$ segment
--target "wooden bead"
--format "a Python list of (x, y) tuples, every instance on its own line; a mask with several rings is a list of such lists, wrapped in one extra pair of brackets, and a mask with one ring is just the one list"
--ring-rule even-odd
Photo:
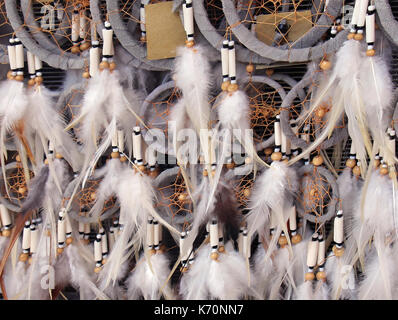
[(12, 71), (8, 71), (7, 74), (7, 79), (12, 80), (14, 79), (13, 72)]
[(278, 243), (282, 248), (286, 246), (288, 243), (286, 236), (282, 235), (281, 235), (278, 240)]
[(102, 61), (99, 65), (99, 69), (102, 70), (109, 68), (109, 62), (105, 61)]
[(19, 261), (24, 262), (26, 262), (28, 260), (29, 256), (29, 254), (27, 253), (21, 253), (19, 257)]
[(35, 79), (35, 81), (37, 85), (41, 85), (43, 82), (43, 78), (40, 76), (36, 76)]
[(322, 156), (320, 155), (318, 155), (314, 157), (312, 161), (313, 165), (315, 166), (319, 166), (323, 164), (324, 160)]
[(107, 260), (105, 257), (104, 260), (103, 258), (101, 262), (103, 266), (104, 265), (105, 265), (107, 261)]
[(156, 178), (157, 177), (159, 173), (158, 170), (151, 170), (153, 171), (149, 171), (148, 175), (152, 178)]
[(145, 166), (143, 165), (139, 165), (138, 167), (139, 171), (144, 172), (145, 172)]
[(354, 159), (348, 159), (346, 162), (346, 166), (352, 169), (356, 166), (356, 160)]
[(377, 169), (378, 168), (380, 164), (380, 159), (379, 161), (378, 159), (374, 161), (374, 168)]
[(217, 171), (213, 170), (211, 172), (211, 176), (214, 177), (216, 172)]
[(16, 81), (23, 81), (24, 80), (24, 76), (22, 75), (17, 75), (15, 78)]
[(246, 67), (247, 74), (248, 73), (250, 74), (254, 72), (254, 68), (255, 69), (253, 64), (248, 64)]
[(228, 81), (224, 81), (226, 82), (222, 82), (221, 87), (222, 91), (227, 91), (230, 84), (230, 82)]
[(218, 252), (223, 253), (225, 252), (225, 246), (221, 245), (218, 247)]
[(339, 248), (338, 249), (336, 245), (334, 245), (332, 249), (333, 252), (336, 257), (341, 257), (344, 253), (344, 249), (343, 247)]
[(233, 169), (235, 167), (235, 163), (233, 162), (228, 163), (226, 165), (227, 169)]
[(11, 233), (11, 230), (7, 229), (2, 231), (2, 236), (6, 237), (10, 237)]
[(146, 36), (141, 36), (140, 38), (140, 42), (145, 43), (147, 40)]
[(83, 42), (79, 47), (80, 50), (83, 51), (84, 51), (90, 48), (90, 43), (88, 42)]
[(73, 243), (73, 238), (72, 237), (68, 237), (67, 239), (66, 237), (66, 244), (69, 245), (72, 243)]
[(356, 35), (355, 33), (354, 39), (358, 41), (364, 40), (363, 39), (363, 34), (359, 33), (357, 33)]
[(347, 35), (347, 39), (350, 40), (354, 39), (355, 34), (354, 33), (350, 33)]
[(227, 89), (227, 91), (231, 93), (237, 91), (238, 89), (239, 88), (237, 83), (233, 83), (229, 84), (229, 85)]
[(271, 160), (274, 161), (280, 161), (282, 158), (282, 153), (280, 152), (273, 152), (271, 156)]
[(56, 159), (63, 159), (63, 157), (60, 153), (56, 153), (55, 156)]
[(193, 40), (189, 40), (191, 41), (186, 41), (186, 47), (190, 48), (194, 47), (195, 43)]
[(203, 172), (203, 176), (208, 176), (208, 174), (207, 169), (204, 169)]
[(47, 158), (44, 160), (44, 164), (47, 165), (49, 164), (49, 160)]
[(358, 177), (361, 175), (361, 171), (360, 167), (356, 165), (352, 170), (354, 175)]
[(305, 281), (311, 281), (315, 279), (315, 277), (314, 273), (310, 272), (307, 272), (305, 275)]
[(294, 237), (293, 235), (291, 239), (292, 239), (292, 243), (295, 244), (297, 244), (301, 242), (302, 241), (302, 237), (301, 235), (297, 233), (296, 235), (295, 233)]
[(64, 250), (64, 248), (58, 247), (57, 250), (57, 254), (62, 254)]
[(185, 267), (180, 268), (180, 272), (183, 273), (184, 273), (188, 271), (188, 267), (184, 266)]
[(212, 252), (210, 256), (210, 257), (212, 260), (217, 261), (219, 256), (218, 252)]
[(345, 29), (344, 28), (342, 25), (338, 25), (337, 27), (337, 31), (340, 32)]
[(93, 192), (90, 194), (90, 198), (91, 200), (95, 200), (96, 198), (96, 194), (97, 193)]
[(156, 250), (155, 249), (151, 249), (148, 251), (149, 255), (153, 255), (156, 254)]
[(330, 61), (326, 60), (322, 60), (319, 66), (320, 66), (321, 69), (325, 71), (330, 69), (332, 65)]
[(126, 162), (127, 160), (126, 156), (125, 157), (124, 155), (120, 156), (120, 160), (119, 158), (120, 162)]
[(264, 151), (264, 152), (266, 156), (270, 156), (273, 152), (273, 149), (271, 148), (266, 148)]
[(34, 86), (35, 84), (35, 79), (32, 79), (32, 78), (28, 80), (28, 86)]
[(381, 166), (380, 169), (380, 171), (379, 171), (381, 175), (387, 175), (388, 173), (388, 167), (386, 166)]
[(112, 71), (116, 69), (116, 63), (115, 62), (111, 62), (110, 64), (109, 62), (109, 69)]
[(272, 76), (274, 73), (274, 69), (270, 68), (267, 68), (265, 72), (268, 77)]
[(26, 187), (22, 186), (24, 187), (19, 187), (17, 192), (21, 195), (24, 195), (25, 194), (27, 190)]
[(71, 48), (71, 52), (74, 54), (76, 54), (80, 52), (80, 50), (78, 46), (76, 46), (78, 45), (74, 46)]
[(249, 188), (245, 188), (243, 191), (243, 196), (244, 194), (245, 198), (249, 198), (251, 194), (251, 190)]
[(101, 267), (95, 267), (94, 270), (95, 273), (99, 273), (101, 271)]
[(326, 282), (326, 272), (322, 271), (318, 271), (320, 272), (317, 272), (316, 277), (318, 281), (321, 281)]
[(90, 73), (88, 71), (84, 71), (86, 72), (83, 72), (82, 77), (86, 79), (90, 78)]
[(112, 152), (111, 154), (111, 158), (114, 159), (119, 158), (120, 155), (119, 152)]
[(366, 51), (366, 55), (369, 57), (376, 55), (375, 54), (375, 50), (374, 49), (370, 49)]

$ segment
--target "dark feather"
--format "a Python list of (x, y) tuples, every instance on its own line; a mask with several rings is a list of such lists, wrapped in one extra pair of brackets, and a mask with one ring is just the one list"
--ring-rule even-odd
[(35, 210), (41, 207), (43, 199), (45, 195), (44, 189), (49, 176), (49, 169), (48, 165), (44, 165), (40, 170), (36, 176), (30, 181), (28, 188), (28, 193), (27, 197), (22, 205), (22, 213), (24, 214), (32, 210)]

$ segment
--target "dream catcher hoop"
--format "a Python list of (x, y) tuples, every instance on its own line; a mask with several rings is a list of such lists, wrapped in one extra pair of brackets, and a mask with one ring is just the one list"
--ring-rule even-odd
[(39, 57), (39, 59), (45, 62), (52, 67), (61, 69), (65, 70), (70, 69), (82, 69), (85, 65), (85, 60), (83, 57), (75, 55), (71, 56), (65, 55), (63, 51), (56, 53), (44, 46), (38, 44), (32, 36), (30, 32), (25, 29), (18, 12), (16, 1), (10, 0), (5, 0), (7, 15), (11, 25), (14, 30), (16, 35), (20, 40), (26, 48), (26, 49), (34, 54)]
[(330, 17), (337, 17), (340, 13), (340, 11), (343, 1), (337, 1), (329, 2), (326, 9), (326, 13), (321, 16), (318, 21), (320, 28), (314, 27), (307, 33), (290, 47), (284, 49), (277, 47), (273, 47), (259, 40), (242, 22), (238, 14), (233, 1), (229, 0), (222, 0), (224, 14), (228, 23), (231, 27), (231, 30), (241, 43), (254, 52), (262, 56), (275, 61), (294, 62), (302, 62), (309, 61), (321, 58), (328, 54), (336, 51), (346, 39), (348, 29), (338, 33), (335, 37), (324, 42), (316, 45), (316, 43), (331, 25), (333, 21)]

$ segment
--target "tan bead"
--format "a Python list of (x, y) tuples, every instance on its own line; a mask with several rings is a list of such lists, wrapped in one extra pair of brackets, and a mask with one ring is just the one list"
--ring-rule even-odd
[(109, 69), (112, 71), (116, 69), (116, 63), (112, 61), (113, 62), (109, 63)]
[(120, 162), (126, 162), (127, 160), (126, 156), (125, 157), (124, 155), (120, 156), (120, 160), (119, 158)]
[(210, 257), (212, 260), (217, 261), (219, 256), (218, 252), (212, 252), (210, 256)]
[(208, 174), (207, 169), (204, 169), (203, 172), (203, 176), (208, 176)]
[(145, 42), (147, 41), (146, 36), (141, 36), (140, 38), (140, 42), (146, 43)]
[(37, 85), (41, 85), (43, 82), (43, 78), (40, 76), (36, 76), (35, 79), (35, 81)]
[(352, 169), (356, 166), (356, 160), (354, 159), (348, 159), (346, 162), (346, 166)]
[(195, 43), (193, 40), (189, 40), (191, 41), (186, 41), (186, 47), (190, 48), (194, 47)]
[(63, 159), (63, 157), (60, 153), (56, 153), (55, 156), (56, 159)]
[(291, 239), (292, 239), (292, 242), (293, 244), (297, 244), (301, 242), (302, 240), (302, 236), (300, 234), (296, 233)]
[(319, 108), (316, 112), (316, 116), (321, 119), (325, 116), (326, 113), (326, 109), (321, 107), (322, 108)]
[(243, 191), (243, 196), (244, 194), (245, 198), (249, 198), (251, 194), (251, 190), (249, 188), (245, 188)]
[(139, 165), (138, 167), (139, 171), (144, 172), (145, 172), (145, 166), (143, 165)]
[(218, 247), (218, 252), (223, 253), (225, 252), (225, 246), (221, 245)]
[(19, 261), (24, 262), (26, 262), (28, 260), (29, 256), (29, 254), (27, 253), (21, 253), (19, 257)]
[(23, 81), (24, 80), (24, 76), (22, 75), (17, 75), (15, 78), (16, 81)]
[(101, 267), (95, 267), (94, 270), (95, 273), (99, 273), (101, 271)]
[(374, 168), (377, 169), (378, 168), (380, 164), (380, 159), (379, 161), (378, 159), (374, 161)]
[(265, 72), (268, 77), (272, 76), (274, 73), (274, 69), (270, 68), (267, 68)]
[(90, 43), (88, 42), (83, 42), (79, 47), (80, 50), (83, 51), (84, 51), (90, 48)]
[(326, 282), (326, 272), (322, 271), (318, 271), (320, 272), (317, 272), (316, 277), (318, 281), (321, 281)]
[(102, 61), (99, 65), (99, 69), (102, 70), (109, 68), (109, 62), (105, 61)]
[(183, 273), (184, 273), (188, 271), (188, 267), (184, 266), (185, 267), (180, 268), (180, 272)]
[(280, 152), (273, 152), (271, 155), (271, 160), (274, 161), (280, 161), (282, 158), (282, 153)]
[(49, 164), (49, 160), (47, 158), (44, 160), (44, 164), (47, 165)]
[(319, 166), (323, 164), (324, 160), (322, 156), (320, 155), (318, 155), (314, 157), (312, 161), (313, 165), (315, 166)]
[(337, 31), (340, 32), (345, 29), (344, 28), (342, 25), (338, 25), (337, 27)]
[(13, 73), (11, 70), (7, 72), (7, 79), (12, 80), (14, 79)]
[(149, 171), (148, 175), (152, 178), (156, 178), (157, 177), (159, 173), (158, 170), (151, 170), (153, 171)]
[(311, 281), (315, 279), (315, 277), (314, 273), (310, 272), (307, 272), (305, 275), (305, 281)]
[(239, 88), (237, 83), (233, 83), (229, 84), (227, 91), (231, 93), (237, 91), (238, 89)]
[(333, 252), (336, 257), (341, 257), (344, 253), (344, 249), (343, 247), (339, 248), (338, 249), (336, 245), (334, 245), (332, 249)]
[(374, 49), (370, 49), (366, 51), (366, 55), (369, 57), (376, 55), (375, 54), (375, 50)]
[(226, 165), (227, 169), (233, 169), (235, 167), (235, 163), (233, 162), (228, 163)]
[(354, 39), (355, 35), (355, 33), (350, 33), (347, 35), (347, 39), (350, 40)]
[(380, 169), (380, 171), (379, 171), (381, 175), (387, 175), (389, 171), (388, 172), (388, 167), (386, 166), (381, 166)]
[(105, 265), (107, 261), (107, 260), (105, 257), (104, 260), (103, 258), (101, 262), (103, 266), (104, 265)]
[(354, 39), (358, 41), (364, 40), (363, 39), (363, 34), (359, 33), (357, 33), (356, 35), (355, 33)]
[(149, 255), (153, 255), (156, 254), (156, 250), (154, 249), (150, 249), (148, 252)]
[(320, 64), (321, 65), (319, 65), (322, 70), (326, 71), (330, 69), (332, 65), (330, 61), (326, 60), (322, 60)]
[(119, 158), (120, 155), (119, 152), (113, 152), (112, 151), (111, 156), (112, 159)]
[(35, 84), (35, 80), (36, 79), (32, 78), (28, 80), (28, 86), (34, 86)]
[(17, 192), (21, 195), (24, 195), (26, 193), (27, 189), (27, 188), (23, 186), (24, 187), (19, 187)]
[(76, 45), (72, 47), (71, 50), (72, 53), (75, 54), (79, 53), (80, 51), (79, 47)]
[(70, 237), (66, 238), (66, 244), (69, 245), (73, 243), (73, 237)]
[(64, 250), (64, 248), (58, 247), (57, 250), (57, 254), (62, 254)]
[(91, 192), (90, 196), (91, 200), (95, 200), (96, 198), (96, 192)]
[(356, 165), (352, 170), (354, 175), (358, 177), (361, 175), (361, 171), (360, 167)]
[(86, 79), (90, 78), (90, 73), (88, 71), (84, 71), (86, 72), (83, 72), (82, 77)]
[(253, 64), (248, 64), (246, 67), (247, 74), (248, 73), (250, 74), (254, 72), (255, 68)]
[(11, 230), (7, 229), (8, 230), (3, 230), (2, 232), (2, 236), (6, 237), (10, 237), (11, 233)]
[(286, 246), (288, 243), (286, 236), (282, 235), (281, 235), (278, 240), (278, 243), (282, 248)]
[(222, 82), (221, 87), (222, 91), (227, 91), (230, 84), (230, 82), (228, 81), (224, 81), (226, 82)]
[(213, 170), (211, 172), (211, 176), (214, 177), (216, 172), (217, 171)]
[(266, 148), (264, 151), (264, 152), (266, 156), (270, 156), (273, 152), (273, 149), (271, 148)]

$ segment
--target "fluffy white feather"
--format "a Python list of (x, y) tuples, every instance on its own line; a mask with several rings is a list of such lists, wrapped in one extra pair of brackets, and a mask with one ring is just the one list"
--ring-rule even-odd
[(314, 300), (314, 292), (313, 285), (312, 281), (305, 281), (297, 287), (297, 291), (295, 293), (294, 299), (297, 300)]

